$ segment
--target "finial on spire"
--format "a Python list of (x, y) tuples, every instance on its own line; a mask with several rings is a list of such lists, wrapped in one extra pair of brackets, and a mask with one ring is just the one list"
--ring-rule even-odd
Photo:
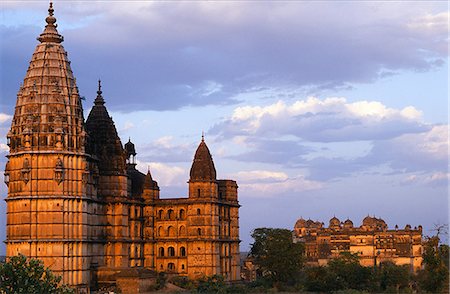
[(98, 83), (98, 89), (97, 94), (101, 95), (102, 94), (101, 87), (101, 81), (99, 78)]
[(94, 104), (97, 105), (104, 105), (105, 103), (105, 102), (102, 96), (101, 85), (101, 81), (99, 78), (98, 83), (98, 87), (97, 96), (95, 100), (94, 99)]
[(53, 2), (51, 0), (49, 3), (48, 15), (45, 20), (47, 24), (43, 32), (37, 39), (42, 43), (44, 42), (59, 43), (63, 42), (64, 38), (58, 33), (56, 27), (57, 29), (56, 19), (54, 16)]
[(204, 131), (202, 131), (202, 137), (201, 141), (204, 142)]
[(49, 2), (49, 6), (48, 13), (49, 11), (49, 16), (53, 16), (54, 11), (53, 6), (53, 2), (51, 1)]

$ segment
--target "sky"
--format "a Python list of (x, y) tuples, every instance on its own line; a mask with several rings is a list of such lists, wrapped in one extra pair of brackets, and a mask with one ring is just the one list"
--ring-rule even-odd
[[(449, 181), (448, 71), (449, 9), (447, 1), (260, 1), (205, 2), (95, 1), (54, 1), (55, 16), (81, 95), (86, 98), (83, 105), (86, 118), (96, 96), (97, 79), (102, 79), (103, 98), (124, 144), (130, 138), (136, 145), (138, 168), (144, 173), (150, 165), (153, 177), (159, 183), (162, 198), (185, 197), (192, 159), (203, 132), (216, 166), (218, 179), (235, 179), (239, 185), (241, 251), (247, 251), (252, 242), (251, 231), (259, 227), (275, 227), (292, 229), (298, 218), (318, 220), (327, 224), (334, 215), (342, 221), (349, 218), (358, 226), (366, 215), (382, 217), (390, 228), (423, 225), (425, 235), (433, 235), (436, 225), (449, 223), (448, 185)], [(1, 1), (0, 85), (0, 169), (4, 169), (8, 148), (5, 137), (10, 125), (17, 93), (37, 42), (36, 38), (43, 30), (48, 7), (48, 1)], [(5, 240), (6, 202), (0, 201), (0, 239)], [(1, 182), (0, 199), (6, 198), (8, 188)], [(0, 256), (5, 252), (4, 244), (0, 244)]]

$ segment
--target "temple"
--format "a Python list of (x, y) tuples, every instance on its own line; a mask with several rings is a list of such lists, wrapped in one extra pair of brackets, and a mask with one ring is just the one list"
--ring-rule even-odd
[(5, 182), (8, 186), (7, 205), (7, 256), (21, 254), (41, 260), (57, 274), (63, 276), (63, 282), (84, 293), (103, 284), (113, 284), (130, 272), (138, 276), (146, 271), (159, 272), (195, 278), (220, 274), (228, 281), (239, 280), (239, 207), (236, 182), (232, 180), (218, 180), (212, 157), (203, 137), (195, 153), (188, 183), (188, 197), (164, 199), (160, 198), (160, 188), (148, 169), (146, 175), (136, 169), (136, 148), (130, 140), (123, 146), (112, 119), (108, 113), (100, 82), (93, 106), (85, 122), (79, 93), (67, 53), (62, 45), (63, 37), (58, 33), (53, 7), (51, 2), (44, 32), (37, 38), (39, 42), (33, 54), (23, 82), (17, 94), (17, 100), (10, 130), (7, 135), (7, 143), (10, 149), (5, 170)]
[(334, 258), (339, 257), (340, 253), (347, 252), (357, 254), (361, 265), (370, 267), (377, 266), (384, 262), (392, 262), (398, 265), (408, 265), (411, 272), (416, 272), (422, 268), (422, 227), (420, 226), (413, 228), (407, 224), (404, 229), (399, 229), (397, 224), (394, 229), (389, 229), (384, 219), (368, 216), (365, 217), (360, 226), (355, 226), (349, 218), (342, 222), (335, 216), (329, 220), (329, 227), (325, 227), (324, 223), (318, 221), (299, 219), (295, 224), (293, 233), (295, 242), (303, 243), (305, 246), (305, 255), (306, 263), (310, 265), (325, 265)]

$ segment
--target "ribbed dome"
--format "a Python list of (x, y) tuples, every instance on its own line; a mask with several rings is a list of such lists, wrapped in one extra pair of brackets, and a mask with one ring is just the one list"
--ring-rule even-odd
[(97, 92), (97, 96), (95, 100), (86, 122), (86, 128), (91, 141), (93, 153), (98, 157), (99, 161), (98, 165), (100, 174), (125, 174), (125, 152), (124, 150), (113, 121), (104, 105), (104, 100), (102, 96), (101, 85), (99, 80), (99, 89)]
[(216, 181), (216, 172), (212, 158), (209, 150), (203, 138), (197, 149), (194, 158), (192, 166), (190, 172), (190, 181)]
[(366, 216), (363, 220), (363, 226), (371, 226), (375, 225), (376, 221), (376, 218), (374, 217)]
[(353, 228), (354, 224), (353, 223), (350, 219), (348, 219), (344, 221), (344, 227), (347, 228)]
[(330, 219), (329, 223), (329, 227), (336, 227), (340, 226), (340, 220), (338, 218), (334, 216), (334, 217)]

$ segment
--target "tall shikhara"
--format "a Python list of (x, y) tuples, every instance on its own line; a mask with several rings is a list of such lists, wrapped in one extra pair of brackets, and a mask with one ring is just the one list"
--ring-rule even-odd
[(39, 42), (33, 54), (24, 80), (18, 92), (14, 115), (7, 139), (10, 150), (5, 176), (8, 187), (7, 206), (7, 256), (20, 253), (43, 260), (48, 265), (58, 274), (63, 276), (65, 282), (72, 285), (86, 284), (89, 279), (91, 265), (101, 251), (101, 243), (97, 243), (96, 228), (100, 216), (91, 213), (97, 202), (95, 182), (97, 176), (93, 171), (95, 162), (85, 149), (87, 137), (84, 125), (83, 111), (79, 94), (66, 52), (62, 46), (63, 38), (57, 31), (56, 19), (53, 15), (53, 8), (51, 3), (46, 20), (47, 24), (42, 34), (37, 38)]
[(10, 150), (5, 170), (5, 182), (8, 186), (7, 207), (7, 256), (21, 254), (40, 259), (57, 274), (63, 276), (63, 282), (84, 291), (90, 288), (118, 283), (118, 279), (148, 276), (150, 270), (195, 278), (211, 275), (223, 275), (227, 281), (240, 280), (239, 259), (239, 207), (236, 181), (217, 179), (213, 159), (203, 137), (196, 151), (190, 172), (188, 197), (161, 199), (159, 186), (150, 173), (144, 174), (136, 169), (136, 148), (130, 140), (123, 146), (113, 121), (106, 108), (100, 81), (94, 104), (85, 123), (79, 92), (65, 51), (62, 45), (63, 38), (57, 31), (51, 3), (46, 26), (33, 55), (23, 83), (18, 92), (15, 112), (7, 139)]

